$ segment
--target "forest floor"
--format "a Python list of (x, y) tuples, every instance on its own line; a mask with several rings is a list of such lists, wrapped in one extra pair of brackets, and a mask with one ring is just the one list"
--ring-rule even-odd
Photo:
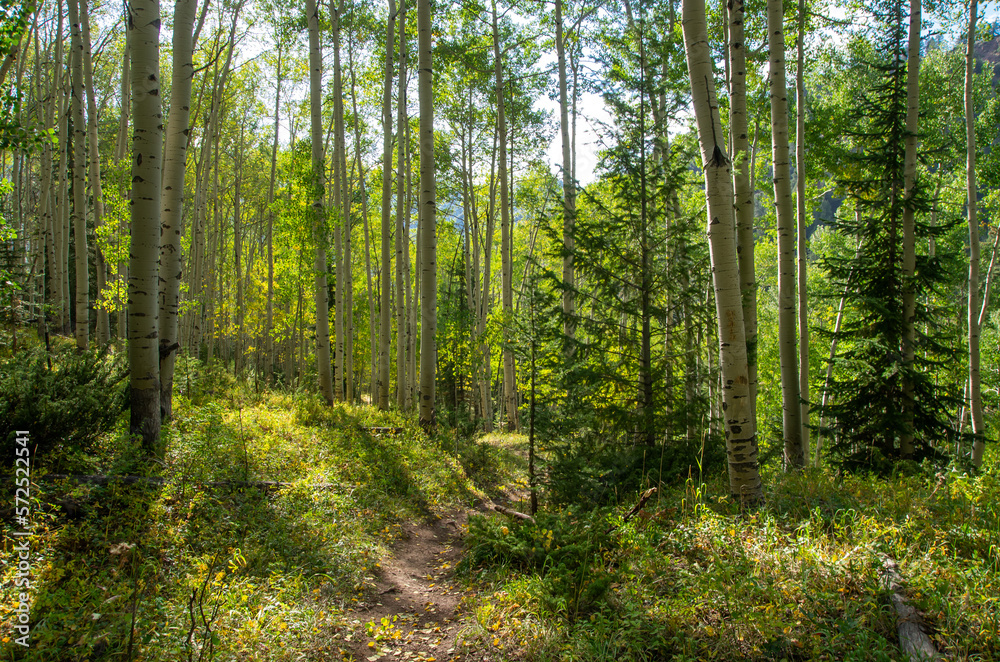
[[(747, 513), (729, 501), (723, 466), (703, 478), (677, 469), (659, 485), (650, 473), (612, 479), (599, 457), (582, 456), (577, 464), (558, 467), (550, 450), (547, 477), (534, 523), (487, 510), (491, 501), (525, 513), (526, 438), (518, 435), (462, 435), (444, 426), (430, 437), (405, 415), (364, 407), (328, 406), (312, 395), (258, 392), (181, 364), (185, 392), (177, 397), (162, 462), (142, 465), (122, 428), (105, 436), (91, 456), (34, 457), (31, 502), (31, 650), (14, 645), (13, 620), (20, 596), (13, 510), (2, 505), (4, 557), (0, 558), (0, 658), (43, 662), (184, 661), (512, 662), (652, 660), (902, 660), (891, 597), (882, 580), (885, 558), (897, 561), (902, 590), (937, 649), (953, 660), (1000, 660), (1000, 472), (995, 454), (978, 475), (956, 469), (880, 478), (813, 469), (797, 475), (767, 474), (766, 503)], [(46, 480), (45, 473), (149, 476), (145, 481)], [(627, 523), (623, 516), (650, 483), (660, 491)]]

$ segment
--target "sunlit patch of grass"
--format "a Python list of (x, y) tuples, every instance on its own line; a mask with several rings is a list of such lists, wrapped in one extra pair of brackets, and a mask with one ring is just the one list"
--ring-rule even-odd
[[(125, 659), (130, 643), (136, 659), (183, 660), (205, 653), (204, 659), (288, 660), (338, 658), (344, 645), (345, 609), (369, 598), (377, 580), (377, 566), (399, 534), (402, 521), (434, 515), (483, 497), (455, 454), (452, 436), (429, 437), (404, 414), (345, 406), (328, 407), (312, 396), (258, 393), (237, 389), (195, 399), (177, 396), (173, 422), (165, 429), (166, 465), (156, 470), (164, 482), (102, 485), (38, 484), (35, 516), (32, 660)], [(10, 528), (3, 532), (9, 559), (0, 576), (0, 638), (8, 637), (4, 655), (25, 655), (10, 645), (11, 619), (7, 618), (17, 596), (13, 581), (16, 565), (9, 562), (13, 538)], [(104, 470), (135, 472), (137, 446), (120, 438), (102, 440)], [(491, 450), (478, 468), (480, 474), (512, 478)], [(394, 428), (392, 434), (372, 434), (372, 428)], [(57, 504), (70, 502), (72, 513)]]
[[(1000, 484), (994, 472), (978, 475), (946, 474), (928, 478), (898, 477), (888, 480), (811, 471), (783, 478), (771, 486), (766, 506), (744, 515), (726, 499), (707, 497), (725, 491), (723, 482), (693, 490), (688, 486), (660, 496), (659, 511), (651, 508), (615, 531), (615, 545), (605, 553), (605, 565), (617, 578), (602, 603), (583, 619), (539, 608), (558, 574), (543, 566), (525, 577), (487, 564), (477, 576), (490, 591), (482, 597), (510, 626), (499, 629), (500, 637), (511, 648), (525, 640), (530, 659), (665, 659), (768, 660), (772, 659), (899, 660), (895, 616), (880, 578), (883, 560), (886, 555), (898, 560), (911, 602), (924, 612), (939, 650), (958, 659), (997, 659), (1000, 655), (998, 552)], [(500, 518), (496, 526), (513, 526)]]

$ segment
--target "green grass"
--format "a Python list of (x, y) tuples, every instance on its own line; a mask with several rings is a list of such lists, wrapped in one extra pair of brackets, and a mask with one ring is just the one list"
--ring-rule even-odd
[[(431, 439), (407, 416), (341, 405), (330, 408), (309, 395), (256, 394), (224, 385), (214, 398), (202, 390), (175, 399), (175, 418), (165, 431), (166, 456), (151, 472), (166, 479), (162, 485), (113, 483), (103, 486), (38, 481), (33, 489), (32, 624), (30, 651), (15, 645), (10, 613), (17, 605), (13, 528), (4, 529), (5, 558), (0, 593), (0, 637), (4, 659), (97, 661), (127, 659), (130, 639), (134, 660), (285, 660), (338, 658), (347, 622), (346, 610), (372, 590), (378, 565), (404, 521), (424, 518), (466, 505), (485, 495), (481, 486), (514, 479), (519, 460), (506, 451), (455, 438), (446, 433)], [(137, 449), (120, 430), (101, 438), (99, 470), (119, 474), (143, 471)], [(241, 481), (278, 481), (291, 484), (277, 491), (238, 486)], [(404, 428), (402, 434), (377, 438), (362, 429), (375, 426)]]
[[(480, 646), (492, 647), (513, 658), (536, 660), (808, 660), (900, 660), (894, 613), (879, 578), (883, 555), (897, 559), (912, 603), (926, 615), (935, 644), (954, 660), (992, 660), (1000, 658), (1000, 483), (995, 470), (975, 477), (955, 473), (932, 478), (902, 477), (887, 481), (857, 476), (836, 477), (817, 471), (782, 478), (771, 488), (766, 506), (744, 517), (725, 498), (705, 499), (705, 492), (722, 493), (724, 482), (665, 491), (658, 505), (616, 530), (609, 542), (591, 545), (591, 562), (561, 569), (553, 552), (540, 562), (517, 545), (555, 529), (558, 545), (579, 545), (594, 539), (582, 514), (563, 509), (535, 527), (497, 518), (470, 525), (470, 576), (483, 587), (473, 611), (480, 616), (474, 633)], [(568, 608), (590, 579), (603, 575), (614, 579), (604, 597), (584, 610)], [(622, 516), (609, 514), (604, 519), (612, 524)], [(567, 585), (567, 573), (581, 579)]]

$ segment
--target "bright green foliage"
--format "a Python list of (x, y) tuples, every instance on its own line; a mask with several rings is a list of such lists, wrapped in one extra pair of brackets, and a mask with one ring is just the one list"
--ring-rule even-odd
[[(910, 602), (926, 617), (935, 644), (944, 654), (971, 659), (997, 659), (997, 638), (981, 635), (994, 630), (1000, 616), (996, 599), (1000, 561), (1000, 486), (995, 467), (977, 478), (959, 474), (885, 479), (814, 472), (777, 477), (764, 508), (746, 517), (724, 497), (707, 496), (725, 490), (723, 484), (690, 482), (648, 503), (646, 509), (612, 534), (604, 558), (604, 569), (615, 577), (607, 595), (586, 618), (573, 619), (542, 608), (553, 587), (543, 570), (512, 574), (509, 565), (498, 561), (484, 577), (489, 588), (474, 605), (477, 614), (488, 613), (479, 636), (486, 647), (496, 637), (510, 658), (538, 660), (783, 660), (901, 660), (894, 612), (880, 576), (885, 556), (898, 560)], [(532, 538), (503, 518), (481, 525), (489, 550), (520, 549)], [(588, 518), (574, 509), (558, 512), (559, 523), (545, 526), (556, 531), (582, 525)]]
[(469, 523), (468, 550), (459, 569), (471, 572), (482, 567), (500, 568), (538, 575), (540, 591), (534, 598), (538, 600), (539, 613), (572, 621), (603, 609), (611, 584), (617, 579), (615, 569), (604, 562), (614, 552), (614, 545), (607, 529), (606, 515), (599, 511), (579, 513), (576, 518), (571, 518), (572, 512), (563, 513), (553, 512), (540, 513), (534, 523), (525, 523), (484, 516), (471, 517)]

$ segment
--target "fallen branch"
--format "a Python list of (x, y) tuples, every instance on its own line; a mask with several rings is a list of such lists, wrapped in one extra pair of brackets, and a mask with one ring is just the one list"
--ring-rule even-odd
[[(657, 487), (652, 487), (645, 491), (640, 497), (639, 501), (623, 516), (622, 525), (626, 523), (640, 511), (644, 508), (647, 502), (657, 491)], [(610, 533), (616, 529), (618, 525), (613, 524), (607, 529), (606, 533)]]
[(908, 604), (903, 593), (903, 586), (897, 563), (889, 557), (884, 557), (882, 567), (881, 580), (883, 587), (891, 591), (891, 600), (897, 616), (897, 627), (901, 648), (911, 662), (923, 662), (940, 659), (940, 655), (928, 636), (921, 627), (921, 619), (916, 609)]
[(535, 523), (535, 519), (531, 516), (526, 514), (515, 511), (499, 505), (494, 504), (489, 507), (497, 512), (525, 521), (530, 521), (531, 523)]

